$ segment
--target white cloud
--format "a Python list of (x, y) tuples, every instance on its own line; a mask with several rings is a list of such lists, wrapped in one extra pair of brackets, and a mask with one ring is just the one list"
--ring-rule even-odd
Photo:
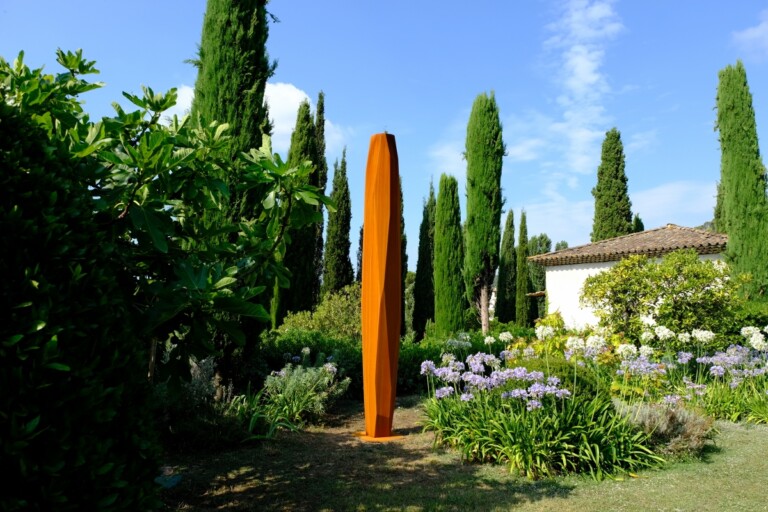
[(452, 176), (456, 178), (463, 187), (466, 175), (466, 164), (463, 157), (464, 145), (461, 141), (444, 141), (435, 144), (428, 150), (428, 155), (436, 172), (434, 173), (439, 183), (439, 175), (444, 173)]
[(609, 0), (572, 0), (566, 3), (563, 14), (559, 20), (548, 27), (554, 34), (546, 43), (546, 48), (560, 53), (555, 60), (559, 69), (555, 79), (563, 91), (556, 101), (562, 109), (562, 119), (552, 124), (551, 130), (566, 142), (562, 148), (565, 165), (573, 172), (584, 174), (595, 172), (599, 157), (599, 144), (609, 121), (602, 103), (603, 99), (611, 90), (602, 68), (605, 56), (605, 44), (623, 30), (623, 26), (612, 6), (613, 2)]
[(649, 130), (642, 132), (632, 134), (626, 144), (626, 153), (629, 154), (634, 153), (655, 144), (657, 140), (657, 130)]
[(763, 10), (760, 15), (761, 20), (759, 24), (733, 33), (733, 39), (736, 45), (743, 50), (761, 59), (768, 57), (768, 10)]
[(310, 101), (307, 93), (292, 84), (279, 82), (273, 83), (268, 82), (265, 89), (265, 100), (269, 106), (269, 115), (273, 125), (272, 143), (273, 151), (282, 154), (285, 158), (290, 145), (291, 135), (296, 123), (296, 118), (299, 105), (304, 101)]
[(177, 89), (177, 101), (175, 106), (163, 113), (163, 119), (170, 120), (175, 114), (180, 118), (189, 113), (194, 95), (194, 88), (190, 86), (182, 84)]
[(355, 135), (355, 130), (334, 123), (326, 118), (325, 123), (326, 157), (330, 165), (334, 159), (340, 159), (342, 151), (348, 140)]
[(546, 143), (543, 139), (537, 138), (530, 138), (521, 140), (506, 148), (508, 157), (513, 161), (529, 161), (537, 159), (539, 156), (539, 149), (546, 145)]
[(647, 229), (661, 226), (672, 223), (690, 227), (694, 227), (712, 219), (714, 207), (716, 200), (716, 184), (712, 182), (682, 181), (676, 181), (631, 194), (631, 199), (634, 211), (639, 213)]

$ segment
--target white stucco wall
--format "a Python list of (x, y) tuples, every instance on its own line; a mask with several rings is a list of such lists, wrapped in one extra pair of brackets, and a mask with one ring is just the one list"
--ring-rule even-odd
[[(579, 298), (584, 281), (588, 277), (610, 268), (618, 262), (612, 262), (589, 263), (546, 267), (545, 275), (548, 304), (548, 313), (553, 313), (557, 311), (561, 314), (567, 327), (579, 329), (589, 325), (597, 325), (597, 318), (591, 308), (583, 307), (579, 304)], [(717, 254), (699, 255), (699, 260), (721, 260), (721, 255)]]

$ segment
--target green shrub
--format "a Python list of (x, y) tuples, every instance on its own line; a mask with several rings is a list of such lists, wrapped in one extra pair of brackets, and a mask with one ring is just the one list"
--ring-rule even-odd
[(115, 248), (107, 233), (112, 228), (93, 216), (94, 207), (83, 178), (96, 170), (92, 162), (70, 159), (68, 149), (52, 141), (20, 112), (0, 100), (0, 273), (3, 277), (0, 306), (6, 317), (0, 328), (0, 469), (4, 480), (0, 506), (1, 510), (148, 510), (156, 504), (153, 480), (158, 467), (155, 437), (148, 407), (147, 352), (134, 333), (137, 324), (124, 290), (132, 290), (131, 279), (114, 268)]
[(628, 404), (614, 399), (614, 404), (618, 411), (634, 424), (644, 431), (649, 437), (649, 442), (655, 450), (665, 455), (682, 458), (699, 455), (706, 443), (714, 437), (715, 431), (713, 427), (714, 419), (684, 407), (644, 403)]
[(728, 266), (723, 262), (701, 261), (694, 250), (682, 250), (666, 254), (658, 264), (645, 256), (631, 256), (621, 261), (610, 269), (585, 279), (581, 302), (595, 309), (600, 325), (609, 327), (615, 332), (622, 332), (631, 339), (638, 340), (645, 327), (642, 317), (649, 317), (658, 325), (667, 327), (676, 333), (690, 332), (694, 329), (703, 329), (718, 333), (728, 332), (733, 329), (733, 319), (744, 303), (738, 292), (740, 279), (729, 276)]
[(525, 359), (521, 358), (509, 363), (512, 366), (522, 366), (531, 371), (540, 371), (544, 373), (545, 377), (555, 376), (559, 378), (563, 386), (570, 390), (575, 394), (590, 396), (594, 396), (600, 392), (609, 392), (608, 385), (602, 385), (597, 375), (594, 370), (569, 362), (562, 358), (552, 357), (539, 358), (539, 357)]
[(301, 312), (288, 314), (277, 331), (282, 333), (296, 329), (310, 331), (318, 331), (329, 337), (339, 339), (348, 339), (358, 341), (362, 340), (361, 329), (361, 290), (360, 283), (353, 283), (336, 292), (326, 294), (314, 312)]

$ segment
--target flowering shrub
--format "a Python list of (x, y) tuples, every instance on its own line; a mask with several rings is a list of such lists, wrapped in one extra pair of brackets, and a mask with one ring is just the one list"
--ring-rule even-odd
[(451, 354), (445, 354), (439, 365), (430, 360), (422, 363), (422, 374), (427, 376), (433, 397), (427, 400), (427, 421), (425, 429), (436, 431), (436, 443), (456, 447), (468, 461), (493, 461), (509, 464), (510, 470), (534, 478), (566, 473), (588, 473), (598, 479), (621, 470), (629, 470), (661, 464), (664, 460), (653, 454), (646, 444), (648, 436), (615, 411), (609, 397), (602, 393), (573, 393), (562, 377), (520, 366), (503, 366), (512, 359), (504, 353), (499, 357), (478, 351), (461, 361)]

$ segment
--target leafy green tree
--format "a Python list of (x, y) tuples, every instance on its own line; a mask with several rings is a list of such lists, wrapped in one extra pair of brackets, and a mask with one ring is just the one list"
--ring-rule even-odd
[(406, 276), (405, 287), (403, 293), (406, 313), (405, 316), (405, 334), (408, 335), (414, 333), (413, 326), (414, 298), (415, 272), (408, 271)]
[(593, 227), (590, 240), (594, 242), (628, 234), (632, 232), (632, 222), (631, 203), (628, 195), (627, 180), (625, 172), (625, 158), (620, 133), (615, 127), (607, 132), (602, 147), (601, 163), (598, 168), (596, 186), (591, 190), (595, 200)]
[(482, 332), (487, 335), (489, 328), (489, 303), (499, 257), (501, 211), (502, 207), (501, 184), (502, 160), (505, 152), (498, 106), (493, 93), (489, 96), (483, 93), (475, 99), (468, 123), (465, 150), (467, 165), (466, 206), (467, 210), (466, 229), (466, 244), (464, 268), (464, 277), (468, 300), (479, 310)]
[[(544, 291), (546, 287), (545, 278), (545, 266), (529, 261), (528, 268), (531, 292)], [(551, 239), (544, 233), (529, 238), (528, 246), (528, 256), (547, 253), (551, 251), (552, 247)], [(543, 318), (547, 315), (546, 306), (546, 300), (544, 296), (531, 298), (530, 303), (530, 319)]]
[(728, 234), (727, 258), (735, 274), (751, 274), (752, 278), (745, 286), (744, 291), (750, 299), (765, 299), (768, 282), (768, 254), (763, 243), (757, 242), (768, 239), (768, 206), (766, 198), (766, 171), (760, 155), (753, 106), (745, 69), (741, 61), (737, 61), (735, 66), (730, 65), (720, 71), (717, 98), (717, 121), (721, 150), (721, 177), (718, 196), (721, 200), (720, 208), (720, 218), (716, 218), (716, 227)]
[(438, 334), (448, 334), (455, 333), (463, 329), (463, 316), (467, 305), (462, 276), (463, 250), (463, 242), (457, 180), (453, 177), (443, 174), (440, 180), (435, 213), (434, 281), (435, 287), (435, 329)]
[[(284, 264), (291, 274), (289, 282), (280, 281), (276, 284), (272, 306), (273, 328), (279, 326), (288, 312), (311, 311), (318, 302), (320, 284), (316, 267), (317, 233), (315, 225), (309, 224), (296, 230), (286, 245)], [(292, 134), (287, 166), (296, 166), (303, 162), (310, 162), (317, 156), (317, 140), (314, 123), (311, 116), (309, 104), (306, 100), (299, 105), (295, 128)], [(307, 179), (307, 184), (313, 187), (319, 187), (319, 175), (315, 166)], [(313, 220), (319, 220), (320, 214), (316, 208)]]
[(270, 61), (266, 48), (269, 29), (268, 24), (267, 0), (208, 0), (204, 20), (197, 60), (193, 61), (198, 70), (192, 109), (193, 116), (199, 114), (207, 121), (214, 120), (229, 124), (230, 136), (229, 157), (234, 158), (239, 152), (262, 146), (262, 135), (271, 133), (267, 108), (264, 102), (264, 93), (268, 79), (274, 74), (276, 63)]
[[(143, 385), (148, 376), (175, 382), (190, 371), (190, 357), (201, 360), (219, 352), (211, 342), (214, 332), (225, 332), (239, 346), (246, 342), (240, 318), (269, 318), (263, 306), (257, 303), (269, 277), (283, 273), (280, 257), (286, 233), (313, 220), (313, 202), (327, 200), (305, 181), (312, 168), (303, 163), (290, 169), (267, 147), (231, 157), (226, 127), (213, 121), (201, 125), (190, 117), (160, 123), (164, 113), (176, 103), (176, 90), (161, 95), (146, 87), (142, 96), (125, 93), (133, 111), (116, 106), (116, 115), (93, 124), (83, 110), (78, 96), (99, 87), (80, 78), (97, 70), (80, 53), (58, 51), (58, 61), (66, 71), (55, 76), (25, 67), (20, 57), (12, 66), (0, 58), (1, 139), (8, 149), (2, 149), (4, 194), (0, 200), (1, 247), (14, 250), (0, 258), (0, 266), (9, 283), (2, 295), (2, 307), (12, 315), (0, 334), (4, 389), (13, 389), (12, 403), (1, 403), (7, 422), (0, 444), (14, 466), (9, 473), (20, 475), (24, 483), (11, 483), (12, 497), (0, 497), (2, 509), (151, 509), (156, 466), (147, 424), (141, 418), (148, 406)], [(225, 237), (209, 229), (205, 214), (224, 212), (233, 194), (258, 194), (263, 213), (252, 222), (222, 226)], [(221, 176), (242, 176), (231, 188)], [(30, 122), (37, 126), (38, 133), (28, 129)]]
[(568, 242), (564, 240), (557, 242), (555, 246), (555, 251), (558, 251), (569, 248), (568, 247)]
[(515, 305), (516, 307), (516, 323), (520, 326), (527, 327), (530, 323), (530, 299), (527, 295), (531, 287), (529, 273), (529, 267), (526, 256), (528, 253), (528, 242), (526, 212), (522, 210), (519, 232), (517, 252), (516, 293)]
[(632, 221), (632, 233), (637, 233), (645, 231), (645, 229), (644, 224), (639, 215), (639, 214), (635, 213), (635, 214)]
[(419, 341), (423, 338), (427, 322), (434, 319), (434, 249), (436, 200), (432, 183), (430, 182), (429, 196), (424, 204), (422, 220), (420, 227), (418, 253), (414, 287), (414, 299), (413, 328)]
[(328, 212), (327, 243), (324, 256), (323, 295), (329, 292), (333, 292), (351, 284), (354, 280), (354, 273), (350, 257), (350, 242), (351, 204), (347, 175), (346, 147), (342, 154), (341, 164), (337, 161), (334, 165), (333, 188), (330, 196), (336, 207), (335, 212)]
[(506, 323), (515, 321), (516, 311), (515, 305), (516, 297), (516, 259), (517, 255), (515, 245), (514, 213), (511, 209), (507, 214), (501, 246), (497, 284), (497, 293), (495, 311), (495, 316), (499, 322)]

